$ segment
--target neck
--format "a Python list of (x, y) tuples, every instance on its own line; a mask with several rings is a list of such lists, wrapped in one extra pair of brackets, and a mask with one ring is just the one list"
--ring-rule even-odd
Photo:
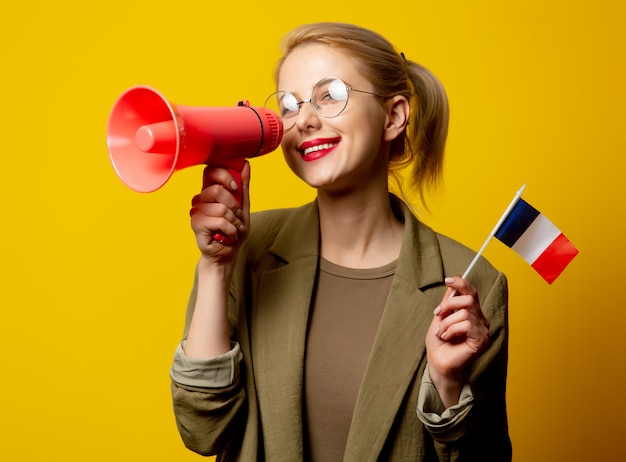
[(340, 196), (332, 195), (319, 191), (318, 200), (320, 219), (321, 244), (320, 253), (323, 258), (341, 266), (356, 268), (373, 268), (382, 266), (397, 259), (400, 252), (404, 227), (402, 223), (394, 216), (387, 192), (367, 195), (344, 195)]

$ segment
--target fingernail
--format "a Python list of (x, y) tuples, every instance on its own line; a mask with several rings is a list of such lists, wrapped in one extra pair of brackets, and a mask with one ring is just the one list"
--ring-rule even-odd
[(446, 277), (445, 279), (445, 283), (448, 284), (453, 284), (455, 282), (455, 278), (451, 277)]
[(236, 212), (236, 216), (241, 219), (243, 215), (243, 213), (242, 209), (238, 209)]
[(438, 315), (440, 314), (442, 310), (440, 306), (438, 306), (434, 311), (434, 315)]
[(238, 187), (237, 183), (233, 180), (234, 181), (231, 181), (230, 185), (231, 189), (236, 191), (238, 188)]

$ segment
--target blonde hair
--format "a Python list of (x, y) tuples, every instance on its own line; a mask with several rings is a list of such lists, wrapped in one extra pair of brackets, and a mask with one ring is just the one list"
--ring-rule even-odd
[(282, 43), (283, 57), (279, 60), (276, 70), (276, 79), (284, 61), (291, 51), (302, 44), (319, 43), (344, 51), (353, 58), (358, 69), (373, 84), (375, 91), (385, 99), (398, 95), (406, 97), (411, 107), (408, 124), (404, 132), (404, 136), (396, 138), (391, 145), (389, 172), (399, 190), (403, 194), (399, 171), (409, 166), (409, 185), (415, 188), (425, 206), (424, 193), (427, 188), (439, 185), (443, 168), (443, 160), (448, 128), (449, 113), (447, 97), (442, 84), (429, 70), (417, 63), (406, 59), (403, 54), (399, 53), (389, 41), (376, 32), (351, 24), (323, 22), (302, 25), (285, 36)]

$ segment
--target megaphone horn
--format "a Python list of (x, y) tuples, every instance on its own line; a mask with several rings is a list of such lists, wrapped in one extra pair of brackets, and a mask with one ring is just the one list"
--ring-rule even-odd
[(240, 187), (241, 183), (240, 172), (247, 158), (258, 156), (274, 151), (280, 144), (283, 132), (282, 122), (276, 113), (266, 108), (250, 106), (245, 100), (232, 107), (194, 107), (171, 104), (156, 90), (147, 86), (135, 86), (126, 91), (116, 100), (109, 118), (107, 130), (107, 143), (110, 159), (117, 174), (124, 184), (138, 192), (152, 192), (163, 186), (176, 171), (190, 166), (204, 164), (228, 168)]

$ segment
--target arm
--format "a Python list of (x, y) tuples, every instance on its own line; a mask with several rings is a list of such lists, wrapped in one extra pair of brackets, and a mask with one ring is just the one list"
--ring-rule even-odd
[[(242, 207), (235, 201), (228, 188), (233, 178), (223, 169), (205, 169), (203, 191), (192, 201), (191, 223), (201, 255), (197, 268), (194, 286), (188, 305), (185, 338), (176, 351), (171, 373), (174, 411), (181, 436), (187, 448), (204, 455), (211, 455), (223, 451), (236, 437), (235, 428), (244, 409), (245, 396), (240, 377), (242, 355), (236, 342), (231, 343), (231, 328), (228, 318), (229, 289), (239, 249), (245, 238), (249, 220), (249, 201), (248, 196), (249, 168), (247, 164), (242, 173), (243, 193)], [(234, 241), (234, 245), (224, 245), (213, 240), (213, 234), (219, 231)]]
[(239, 429), (245, 426), (239, 423), (245, 417), (244, 412), (245, 395), (240, 376), (240, 365), (242, 357), (238, 344), (235, 343), (231, 351), (219, 357), (208, 360), (198, 360), (185, 355), (180, 345), (177, 349), (171, 373), (172, 380), (171, 384), (174, 412), (179, 432), (186, 447), (193, 451), (203, 455), (215, 455), (227, 449), (238, 436)]
[[(201, 255), (197, 270), (198, 274), (195, 304), (189, 327), (185, 351), (188, 356), (198, 358), (212, 358), (224, 354), (230, 350), (230, 344), (228, 318), (228, 303), (229, 289), (238, 251), (245, 238), (247, 227), (249, 223), (249, 164), (246, 164), (242, 173), (243, 204), (239, 205), (228, 188), (237, 186), (230, 174), (225, 169), (206, 169), (203, 180), (203, 191), (192, 200), (191, 223)], [(214, 240), (213, 235), (220, 231), (233, 241), (234, 245), (225, 245)]]
[[(489, 345), (489, 329), (490, 325), (482, 310), (479, 302), (477, 289), (467, 281), (459, 276), (445, 279), (448, 288), (440, 304), (434, 311), (434, 317), (428, 332), (426, 341), (429, 373), (445, 408), (457, 405), (463, 382), (463, 369)], [(451, 297), (453, 291), (457, 294)]]
[[(430, 408), (419, 408), (420, 417), (433, 437), (440, 460), (456, 460), (506, 461), (511, 459), (511, 447), (508, 432), (505, 395), (508, 353), (508, 291), (505, 277), (500, 273), (494, 281), (478, 281), (482, 298), (479, 305), (477, 293), (471, 285), (457, 277), (454, 282), (450, 281), (448, 292), (442, 301), (430, 327), (427, 340), (431, 397), (429, 402), (422, 397), (421, 405), (427, 404)], [(447, 298), (450, 288), (457, 289), (459, 297)], [(427, 383), (419, 393), (426, 395), (429, 388)], [(486, 343), (482, 333), (484, 327), (488, 327)], [(440, 381), (432, 378), (434, 369)], [(429, 412), (436, 419), (427, 419)], [(445, 391), (454, 390), (451, 397)], [(440, 399), (432, 399), (433, 395), (437, 397), (443, 395)]]

